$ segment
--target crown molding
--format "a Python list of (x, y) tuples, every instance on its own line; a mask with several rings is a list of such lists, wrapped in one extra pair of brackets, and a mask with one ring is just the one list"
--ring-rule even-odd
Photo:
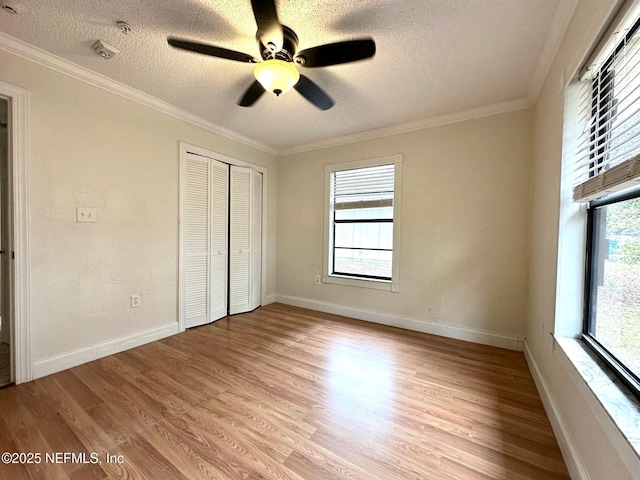
[(342, 145), (410, 132), (438, 126), (519, 110), (529, 108), (534, 105), (526, 98), (522, 98), (484, 106), (420, 120), (343, 136), (321, 141), (284, 149), (278, 151), (279, 157), (327, 148)]
[(140, 91), (50, 53), (39, 48), (24, 42), (0, 31), (0, 49), (50, 69), (140, 104), (207, 130), (219, 135), (274, 156), (279, 153), (276, 149), (231, 130), (208, 121), (204, 119)]
[(532, 77), (527, 96), (531, 104), (535, 104), (553, 63), (569, 25), (578, 4), (578, 0), (560, 0), (556, 9), (552, 22), (551, 27), (546, 37), (542, 51), (537, 63), (536, 68)]
[[(0, 31), (0, 49), (7, 52), (68, 76), (189, 123), (268, 154), (279, 157), (384, 137), (462, 121), (514, 111), (532, 107), (540, 89), (569, 21), (561, 22), (557, 19), (564, 19), (568, 8), (564, 8), (559, 7), (554, 18), (554, 25), (560, 24), (562, 28), (558, 27), (562, 34), (556, 34), (557, 38), (555, 42), (545, 42), (545, 49), (552, 52), (545, 55), (549, 60), (539, 61), (537, 70), (544, 70), (544, 75), (536, 73), (542, 79), (533, 81), (527, 97), (465, 110), (401, 124), (365, 131), (283, 149), (279, 150), (263, 143), (211, 122), (154, 97), (29, 44)], [(578, 0), (569, 0), (572, 13)], [(547, 44), (554, 45), (552, 50)]]

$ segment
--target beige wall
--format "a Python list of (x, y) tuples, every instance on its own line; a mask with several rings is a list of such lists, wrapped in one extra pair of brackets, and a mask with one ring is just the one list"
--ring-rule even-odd
[[(553, 64), (534, 111), (534, 162), (532, 176), (531, 255), (529, 289), (529, 320), (527, 330), (527, 343), (540, 369), (569, 440), (574, 443), (575, 451), (583, 463), (586, 475), (592, 480), (624, 480), (638, 477), (640, 462), (635, 460), (637, 467), (634, 474), (626, 467), (613, 444), (625, 442), (595, 398), (584, 398), (576, 384), (582, 381), (550, 333), (555, 331), (569, 333), (564, 323), (574, 323), (574, 319), (564, 316), (571, 309), (565, 307), (565, 302), (574, 303), (575, 299), (556, 297), (558, 262), (559, 224), (566, 225), (576, 221), (566, 210), (561, 215), (560, 186), (563, 146), (564, 85), (570, 80), (588, 52), (615, 2), (596, 0), (581, 0)], [(579, 288), (564, 285), (562, 291), (575, 291)], [(573, 250), (582, 250), (582, 244), (576, 241)], [(579, 274), (574, 277), (575, 282), (581, 282)]]
[[(149, 108), (20, 58), (0, 51), (0, 80), (22, 87), (30, 92), (28, 144), (29, 196), (31, 346), (33, 361), (39, 361), (177, 322), (179, 140), (265, 167), (268, 171), (268, 258), (267, 295), (275, 295), (276, 158)], [(97, 223), (76, 223), (75, 207), (93, 207), (97, 209)], [(129, 309), (129, 295), (142, 294), (142, 307)]]
[[(419, 323), (435, 323), (455, 326), (465, 330), (498, 333), (516, 337), (524, 334), (526, 314), (530, 156), (531, 152), (531, 110), (513, 112), (341, 146), (283, 157), (279, 160), (278, 183), (278, 204), (277, 297), (280, 301), (297, 302), (301, 299), (320, 305), (335, 305), (357, 311), (373, 312), (418, 321), (411, 326), (420, 329)], [(402, 220), (400, 257), (400, 293), (328, 284), (314, 285), (314, 276), (322, 272), (323, 251), (324, 165), (403, 153)]]

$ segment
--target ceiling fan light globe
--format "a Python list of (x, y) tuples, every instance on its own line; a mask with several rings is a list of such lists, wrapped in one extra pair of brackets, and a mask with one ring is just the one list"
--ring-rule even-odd
[(277, 96), (286, 93), (294, 87), (300, 78), (300, 73), (292, 63), (277, 59), (271, 59), (258, 63), (254, 69), (254, 77), (258, 80), (265, 90), (273, 93)]

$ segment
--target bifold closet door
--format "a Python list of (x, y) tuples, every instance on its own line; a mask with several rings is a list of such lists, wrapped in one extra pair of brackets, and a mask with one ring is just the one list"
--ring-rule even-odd
[(214, 321), (226, 316), (228, 311), (228, 262), (229, 240), (229, 202), (229, 165), (211, 159), (211, 188), (212, 210), (210, 236), (211, 247), (210, 288), (210, 321)]
[(261, 305), (262, 291), (262, 224), (263, 187), (262, 174), (252, 169), (252, 203), (251, 226), (251, 252), (250, 299), (250, 310), (257, 308)]
[(230, 250), (229, 301), (229, 314), (235, 314), (251, 310), (250, 305), (250, 281), (251, 215), (251, 183), (252, 169), (243, 167), (231, 166), (230, 177)]
[(214, 160), (194, 155), (188, 155), (185, 166), (184, 195), (184, 243), (185, 279), (184, 283), (185, 297), (185, 321), (187, 328), (205, 324), (226, 316), (227, 312), (228, 244), (228, 165)]
[(262, 175), (250, 168), (231, 166), (230, 177), (230, 261), (229, 290), (229, 313), (234, 314), (252, 310), (261, 305), (261, 256), (262, 234)]

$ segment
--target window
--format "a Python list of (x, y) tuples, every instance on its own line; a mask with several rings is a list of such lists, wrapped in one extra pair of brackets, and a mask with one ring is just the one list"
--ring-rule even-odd
[(331, 274), (386, 280), (391, 280), (392, 274), (393, 228), (394, 164), (339, 171), (332, 174), (333, 199), (332, 230), (333, 236)]
[(574, 200), (588, 203), (586, 269), (583, 326), (583, 339), (640, 399), (640, 190), (637, 186), (640, 179), (640, 19), (629, 27), (615, 34), (610, 41), (612, 47), (602, 61), (591, 65), (584, 81), (582, 99), (584, 124), (578, 154), (577, 170), (578, 176), (574, 190)]
[(333, 165), (325, 167), (327, 200), (325, 228), (325, 259), (324, 282), (356, 285), (398, 291), (398, 252), (399, 212), (401, 176), (401, 155), (345, 164)]

